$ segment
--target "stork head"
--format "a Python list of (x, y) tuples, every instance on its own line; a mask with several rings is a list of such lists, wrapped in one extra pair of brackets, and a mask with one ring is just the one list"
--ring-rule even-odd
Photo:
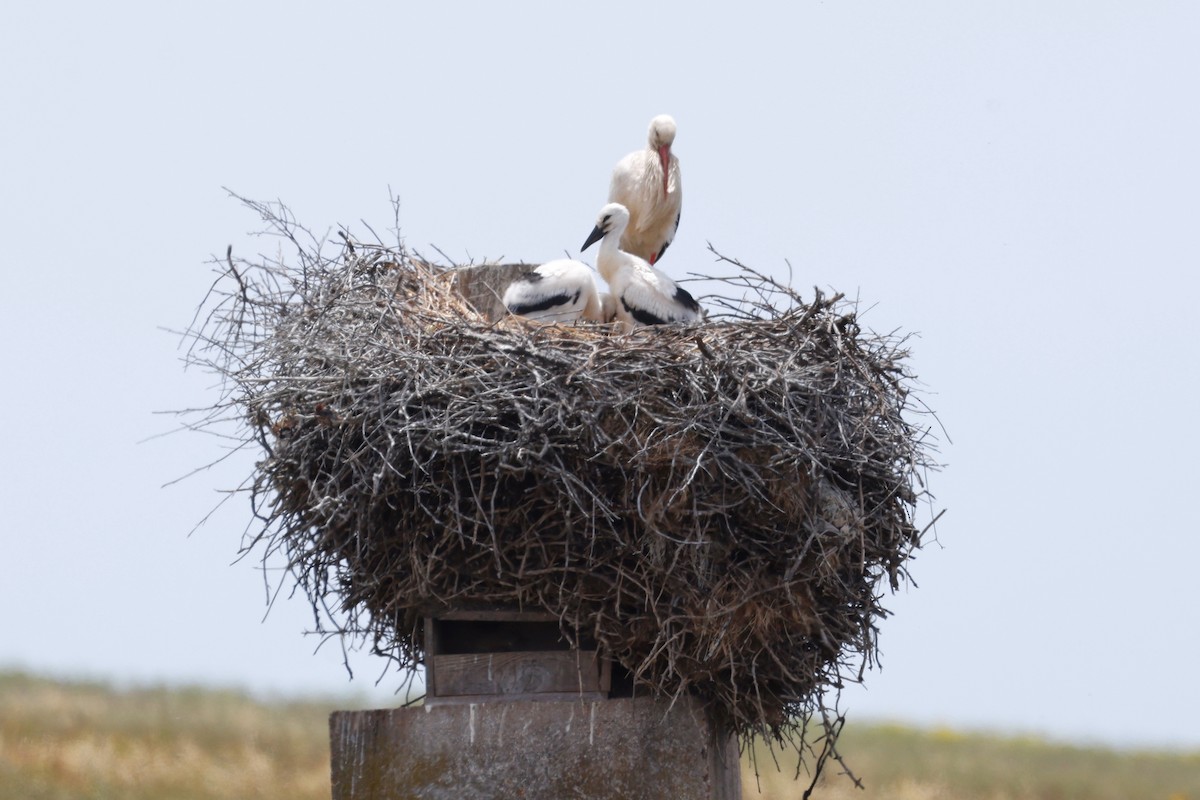
[(601, 209), (595, 226), (580, 250), (585, 250), (593, 244), (611, 233), (619, 243), (620, 237), (628, 225), (630, 217), (628, 209), (619, 203), (609, 203)]
[(671, 147), (675, 138), (677, 130), (676, 123), (670, 115), (658, 115), (651, 121), (648, 134), (648, 140), (649, 148), (655, 151), (661, 164), (664, 198), (667, 194), (669, 183), (669, 166), (671, 155)]
[(651, 149), (658, 151), (664, 147), (669, 150), (676, 136), (677, 128), (675, 121), (671, 116), (663, 114), (655, 117), (651, 121), (648, 133), (648, 142)]

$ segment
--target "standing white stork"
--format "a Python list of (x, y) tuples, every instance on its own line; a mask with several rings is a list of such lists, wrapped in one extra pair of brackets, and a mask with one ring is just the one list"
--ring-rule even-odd
[(659, 115), (651, 121), (648, 134), (648, 148), (628, 154), (618, 162), (613, 172), (609, 193), (609, 202), (620, 203), (628, 209), (631, 221), (620, 243), (621, 249), (646, 260), (652, 265), (660, 259), (674, 238), (680, 220), (682, 196), (680, 163), (671, 150), (677, 131), (675, 121), (669, 115)]
[(558, 259), (539, 266), (521, 275), (506, 288), (502, 301), (510, 313), (538, 321), (568, 323), (583, 319), (601, 322), (607, 321), (602, 301), (596, 287), (591, 268), (582, 262), (566, 259)]
[(596, 225), (581, 249), (585, 250), (596, 241), (602, 240), (597, 258), (597, 269), (608, 284), (616, 306), (616, 318), (628, 330), (641, 325), (651, 325), (700, 320), (704, 317), (699, 305), (692, 295), (644, 259), (621, 250), (618, 244), (629, 223), (630, 212), (620, 203), (609, 203), (601, 210)]

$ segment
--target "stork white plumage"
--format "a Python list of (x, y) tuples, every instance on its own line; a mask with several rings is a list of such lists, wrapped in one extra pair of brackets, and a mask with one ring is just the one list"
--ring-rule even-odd
[(621, 249), (646, 260), (652, 265), (659, 260), (673, 240), (680, 220), (682, 196), (680, 163), (671, 150), (677, 131), (675, 120), (667, 115), (659, 115), (650, 122), (647, 148), (628, 154), (617, 163), (610, 183), (609, 202), (620, 203), (629, 210), (630, 222), (620, 243)]
[(607, 323), (612, 322), (616, 319), (616, 312), (617, 308), (616, 299), (611, 292), (604, 292), (600, 294), (601, 312), (602, 321)]
[(584, 250), (597, 241), (601, 241), (596, 268), (608, 284), (615, 303), (616, 318), (628, 330), (640, 326), (695, 321), (703, 318), (703, 313), (693, 296), (644, 259), (621, 250), (618, 244), (630, 221), (629, 211), (620, 203), (608, 203), (601, 211), (595, 227), (583, 245)]
[(606, 318), (591, 268), (582, 262), (566, 259), (558, 259), (539, 266), (521, 275), (506, 288), (502, 301), (510, 313), (545, 322), (571, 323), (581, 319), (602, 322), (611, 319), (611, 315)]

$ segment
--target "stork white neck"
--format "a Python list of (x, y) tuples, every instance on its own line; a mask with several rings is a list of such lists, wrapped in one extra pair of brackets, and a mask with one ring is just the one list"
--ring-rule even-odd
[(592, 244), (600, 240), (600, 246), (597, 258), (597, 269), (605, 280), (611, 285), (616, 272), (624, 266), (649, 269), (649, 264), (645, 260), (619, 249), (621, 238), (629, 224), (630, 216), (628, 209), (619, 203), (610, 203), (602, 208), (596, 224), (582, 248), (585, 250)]
[(620, 215), (615, 215), (612, 225), (605, 232), (604, 236), (599, 245), (596, 263), (597, 270), (606, 282), (611, 282), (617, 270), (627, 261), (637, 257), (620, 250), (620, 242), (629, 221), (628, 212)]

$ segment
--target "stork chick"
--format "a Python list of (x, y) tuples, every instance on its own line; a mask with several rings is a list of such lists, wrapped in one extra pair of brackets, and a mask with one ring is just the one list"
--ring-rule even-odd
[(517, 278), (505, 290), (502, 301), (510, 313), (549, 323), (572, 323), (580, 319), (602, 322), (607, 321), (591, 268), (582, 262), (566, 259), (558, 259), (541, 265)]
[(616, 318), (627, 331), (639, 326), (687, 322), (703, 319), (703, 313), (692, 295), (659, 270), (649, 264), (646, 260), (621, 249), (619, 243), (630, 222), (630, 212), (620, 203), (609, 203), (601, 210), (596, 225), (581, 249), (585, 250), (597, 241), (601, 241), (596, 268), (608, 284), (615, 303)]

